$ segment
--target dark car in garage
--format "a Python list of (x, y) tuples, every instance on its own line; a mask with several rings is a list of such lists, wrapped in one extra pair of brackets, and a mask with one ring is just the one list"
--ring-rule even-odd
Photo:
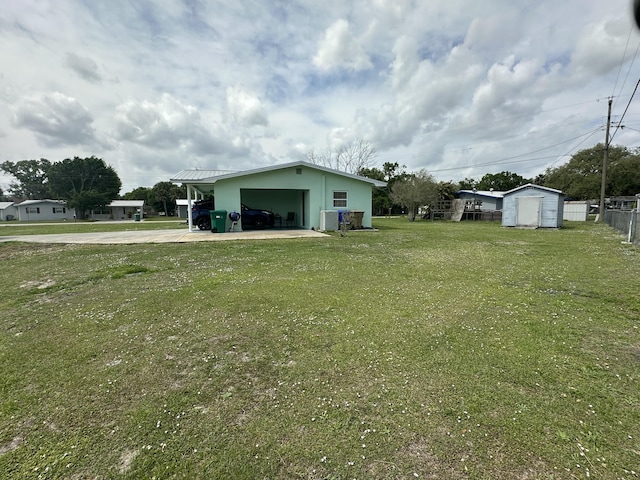
[(250, 227), (258, 229), (269, 227), (273, 227), (275, 222), (275, 216), (273, 212), (266, 210), (258, 209), (254, 209), (242, 204), (241, 209), (241, 218), (243, 227)]
[[(270, 227), (273, 227), (275, 222), (275, 215), (271, 212), (267, 210), (251, 208), (244, 204), (241, 204), (241, 217), (243, 228), (245, 227), (258, 229)], [(195, 225), (201, 230), (211, 230), (211, 225), (210, 212), (214, 207), (213, 200), (201, 200), (194, 202), (192, 209), (192, 217), (193, 225)]]

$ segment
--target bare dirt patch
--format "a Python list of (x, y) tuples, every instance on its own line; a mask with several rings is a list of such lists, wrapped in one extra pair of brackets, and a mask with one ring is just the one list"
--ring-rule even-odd
[(3, 455), (17, 449), (23, 441), (23, 438), (20, 436), (15, 436), (9, 443), (2, 445), (0, 445), (0, 455)]
[(21, 288), (32, 289), (38, 289), (42, 290), (53, 286), (57, 283), (51, 279), (47, 279), (45, 280), (35, 280), (23, 282), (20, 286)]
[(137, 450), (127, 450), (121, 454), (120, 459), (118, 465), (118, 472), (121, 474), (125, 474), (130, 470), (132, 463), (140, 451)]

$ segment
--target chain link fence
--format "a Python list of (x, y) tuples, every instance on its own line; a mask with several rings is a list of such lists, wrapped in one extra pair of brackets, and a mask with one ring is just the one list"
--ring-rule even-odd
[(636, 212), (635, 210), (628, 211), (614, 210), (605, 210), (605, 214), (604, 219), (605, 223), (626, 236), (628, 241), (640, 245), (640, 241), (638, 229), (638, 223), (640, 220), (640, 212)]

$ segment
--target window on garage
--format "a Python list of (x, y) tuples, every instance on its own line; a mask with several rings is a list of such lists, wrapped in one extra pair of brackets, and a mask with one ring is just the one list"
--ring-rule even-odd
[(336, 208), (346, 208), (347, 206), (347, 191), (334, 191), (333, 194), (333, 207)]

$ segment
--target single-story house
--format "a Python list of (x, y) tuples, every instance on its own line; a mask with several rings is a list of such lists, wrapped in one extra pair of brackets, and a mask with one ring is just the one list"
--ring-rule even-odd
[(607, 208), (619, 210), (631, 210), (636, 208), (638, 198), (635, 196), (618, 196), (606, 199)]
[(559, 190), (532, 184), (527, 184), (503, 193), (503, 202), (502, 226), (517, 227), (529, 227), (536, 228), (540, 227), (553, 228), (562, 228), (564, 203), (564, 194)]
[(504, 192), (491, 190), (460, 190), (455, 193), (456, 197), (457, 198), (465, 200), (465, 202), (472, 204), (475, 202), (477, 206), (476, 210), (485, 211), (495, 211), (502, 210)]
[(227, 212), (240, 212), (243, 205), (256, 209), (267, 209), (282, 218), (293, 217), (293, 225), (298, 228), (319, 229), (327, 211), (360, 211), (362, 216), (362, 226), (366, 228), (371, 226), (373, 188), (384, 187), (387, 183), (301, 161), (276, 165), (234, 173), (197, 170), (183, 170), (172, 177), (169, 181), (186, 185), (188, 205), (187, 209), (189, 230), (193, 231), (193, 223), (191, 215), (191, 205), (193, 200), (214, 196), (215, 210), (223, 210)]
[(18, 214), (17, 208), (14, 202), (0, 202), (0, 220), (4, 221), (17, 220)]
[(18, 220), (23, 221), (50, 221), (69, 220), (75, 218), (75, 209), (67, 207), (66, 201), (60, 200), (43, 199), (41, 200), (26, 200), (16, 205)]
[(134, 219), (136, 213), (142, 214), (144, 210), (144, 200), (114, 200), (102, 209), (93, 210), (91, 213), (91, 218), (95, 220), (130, 220)]

